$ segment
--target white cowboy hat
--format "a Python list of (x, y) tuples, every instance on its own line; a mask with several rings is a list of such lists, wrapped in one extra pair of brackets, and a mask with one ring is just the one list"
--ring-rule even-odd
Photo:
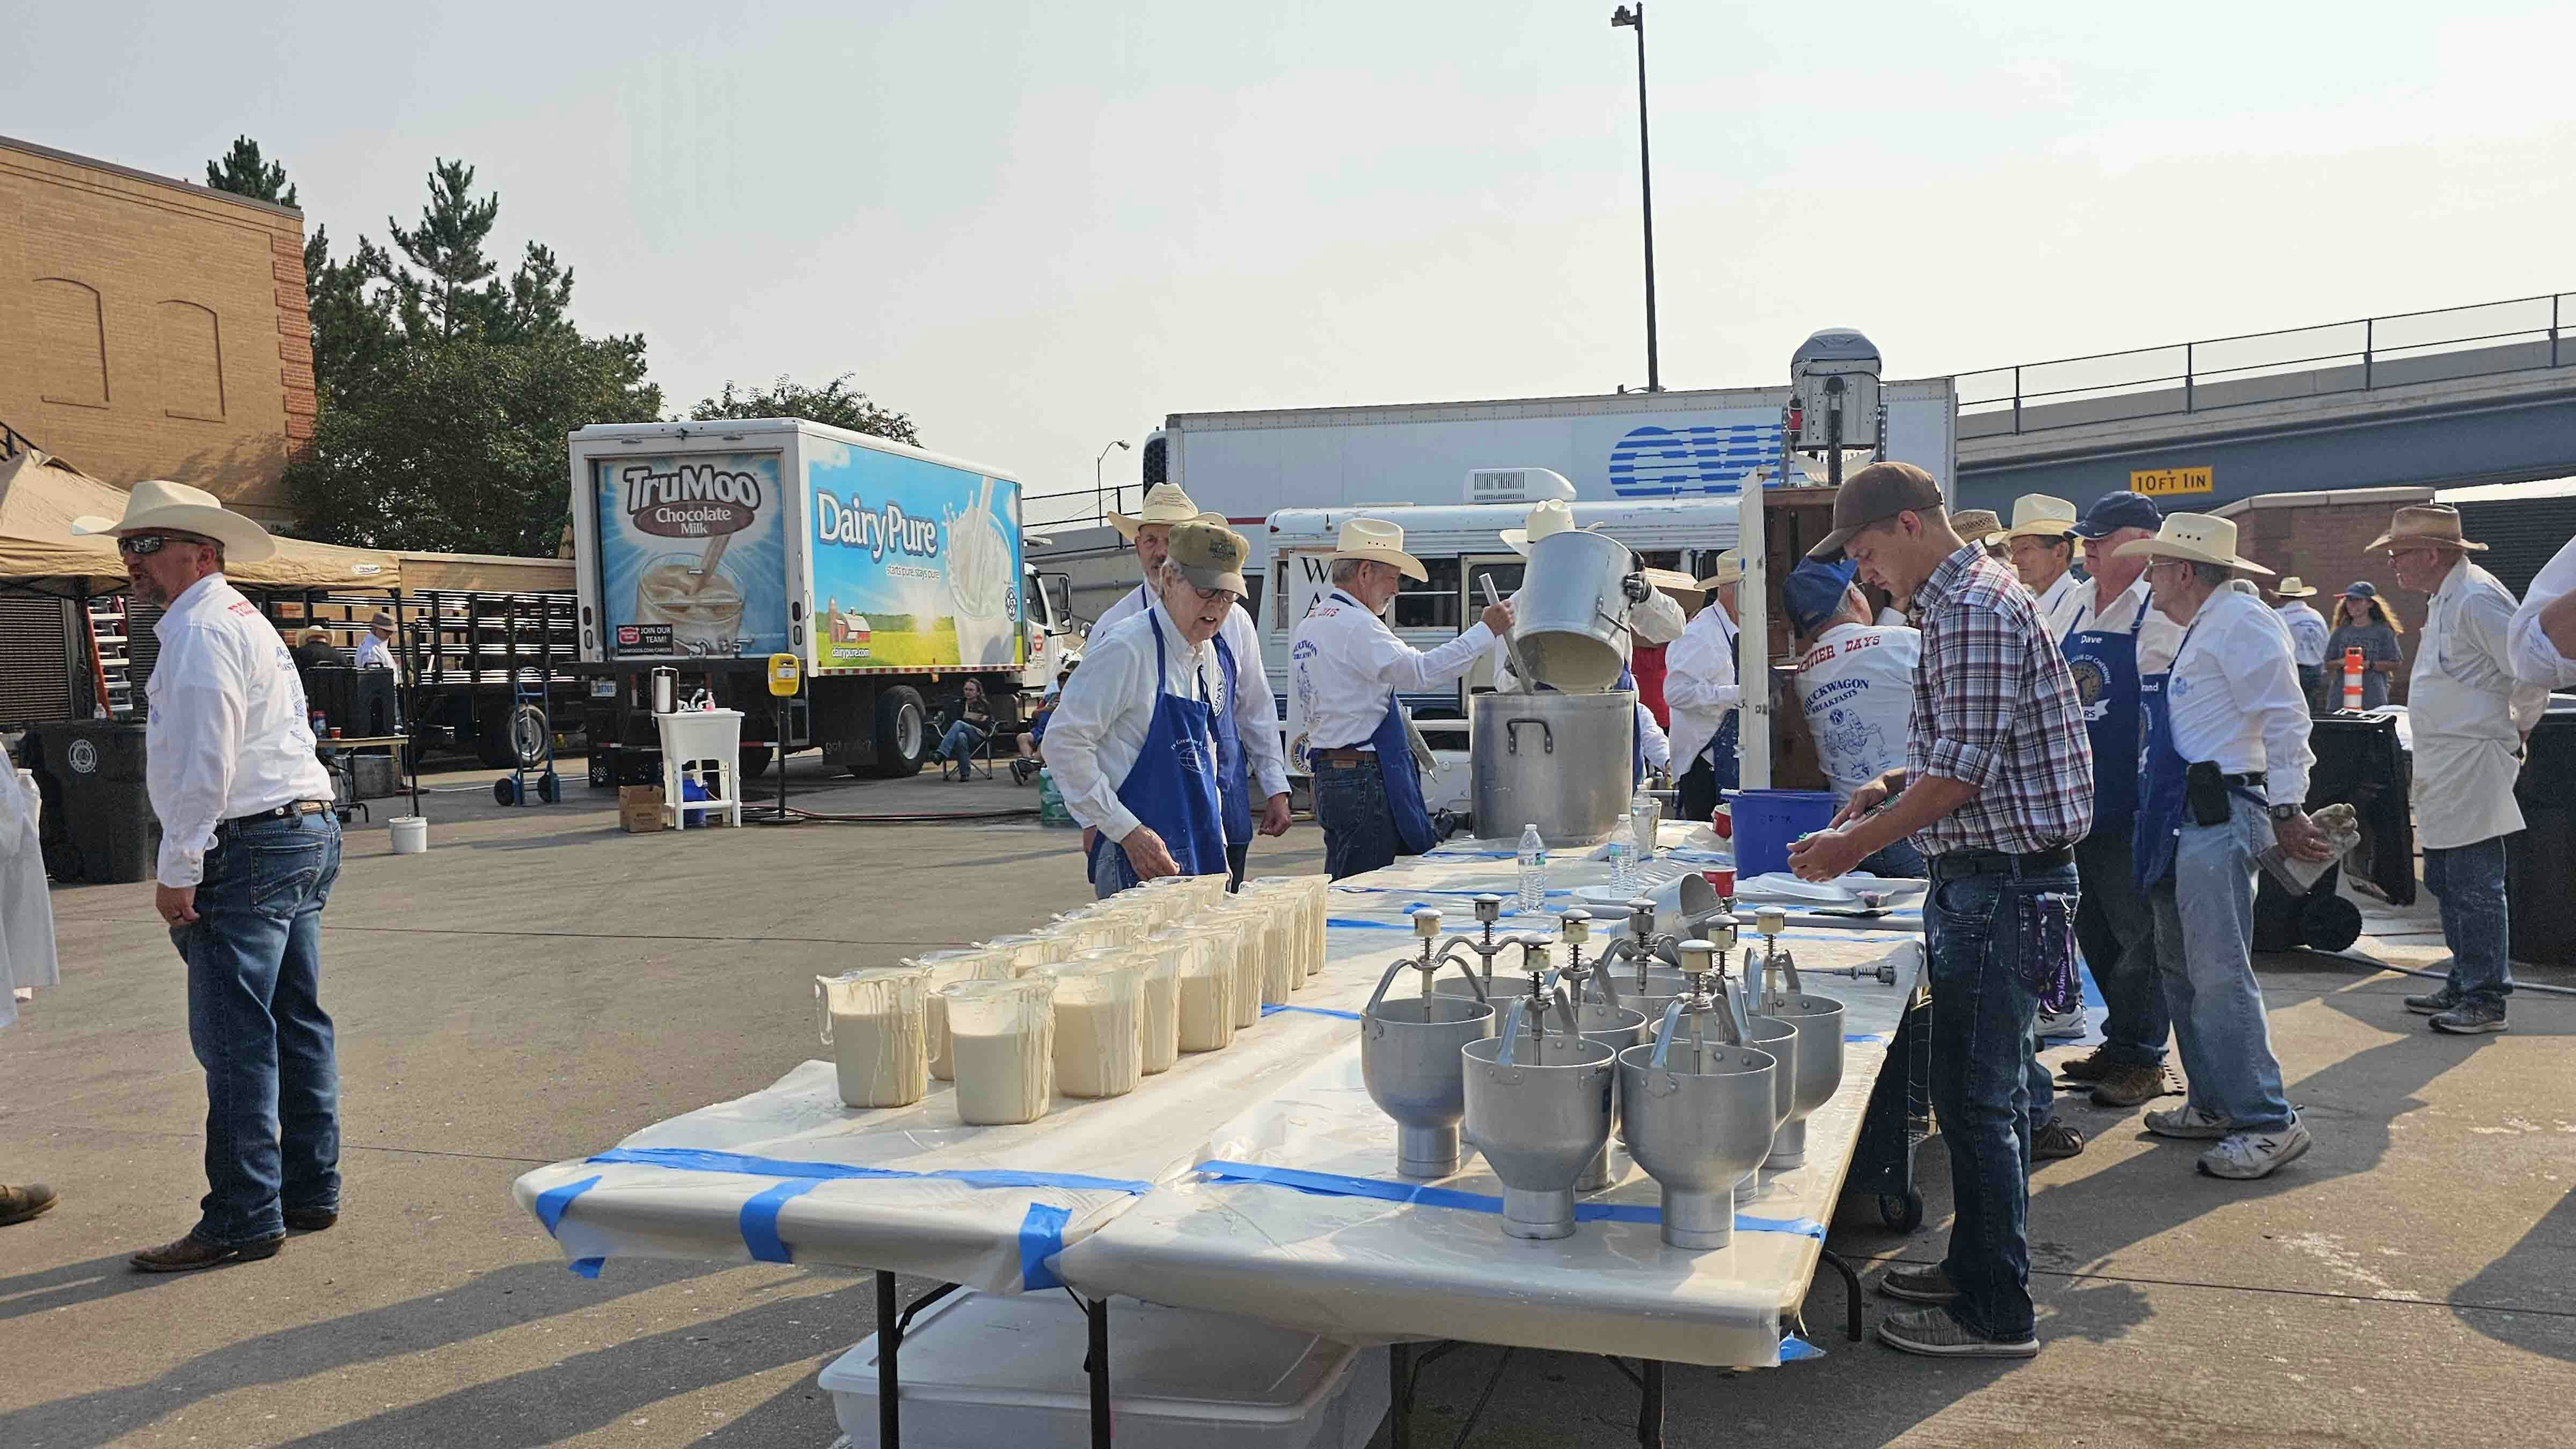
[(1357, 559), (1391, 564), (1413, 580), (1427, 582), (1428, 574), (1424, 565), (1403, 550), (1404, 531), (1400, 525), (1373, 518), (1359, 517), (1347, 520), (1341, 528), (1332, 560)]
[(2274, 572), (2236, 554), (2238, 531), (2234, 521), (2204, 514), (2176, 513), (2166, 515), (2156, 536), (2124, 543), (2115, 552), (2115, 556), (2183, 559), (2241, 570), (2269, 577)]
[(1987, 543), (2004, 542), (2016, 537), (2061, 538), (2071, 533), (2079, 515), (2075, 505), (2066, 500), (2046, 495), (2030, 494), (2018, 497), (2013, 505), (2011, 526), (1986, 538)]
[(2284, 598), (2304, 598), (2316, 596), (2318, 590), (2311, 586), (2307, 586), (2299, 575), (2282, 577), (2272, 591), (2276, 596)]
[(1718, 555), (1713, 566), (1713, 575), (1696, 581), (1700, 590), (1709, 590), (1739, 582), (1742, 575), (1742, 558), (1740, 550), (1727, 550)]
[(1558, 533), (1576, 530), (1571, 506), (1563, 500), (1548, 499), (1533, 507), (1527, 516), (1523, 527), (1500, 530), (1499, 539), (1525, 558), (1536, 541)]
[(1110, 511), (1108, 519), (1124, 538), (1133, 541), (1141, 524), (1177, 524), (1187, 522), (1209, 522), (1222, 527), (1228, 522), (1223, 515), (1202, 512), (1177, 483), (1158, 483), (1147, 490), (1139, 514), (1131, 516)]
[(1702, 585), (1688, 573), (1676, 570), (1648, 567), (1641, 570), (1642, 575), (1650, 585), (1660, 590), (1681, 594), (1697, 595), (1704, 591)]
[(113, 520), (93, 515), (76, 516), (69, 525), (73, 535), (129, 535), (162, 530), (187, 533), (215, 540), (225, 548), (228, 562), (248, 563), (266, 560), (276, 553), (275, 541), (258, 522), (224, 508), (220, 500), (204, 490), (164, 480), (148, 480), (131, 489), (123, 518)]

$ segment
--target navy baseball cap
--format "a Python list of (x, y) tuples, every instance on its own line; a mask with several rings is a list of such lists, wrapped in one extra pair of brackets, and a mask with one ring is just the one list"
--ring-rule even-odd
[(2075, 535), (2087, 539), (2102, 539), (2118, 529), (2133, 527), (2154, 531), (2161, 526), (2161, 513), (2151, 499), (2134, 491), (2120, 490), (2107, 493), (2094, 501), (2071, 530)]
[(2377, 593), (2375, 586), (2367, 581), (2355, 581), (2344, 592), (2344, 597), (2368, 599), (2375, 598)]
[(1798, 563), (1782, 581), (1781, 592), (1794, 633), (1807, 636), (1842, 609), (1856, 567), (1850, 560), (1829, 564), (1810, 559)]

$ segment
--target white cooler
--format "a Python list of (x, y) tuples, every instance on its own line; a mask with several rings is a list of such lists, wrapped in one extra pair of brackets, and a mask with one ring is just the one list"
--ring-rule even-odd
[[(1366, 1449), (1391, 1402), (1386, 1349), (1360, 1349), (1260, 1321), (1112, 1298), (1108, 1312), (1114, 1442), (1124, 1449)], [(904, 1338), (900, 1354), (902, 1439), (906, 1449), (1085, 1448), (1090, 1442), (1087, 1315), (1062, 1292), (998, 1296), (961, 1290), (922, 1312)], [(873, 1335), (823, 1369), (817, 1381), (833, 1395), (838, 1419), (855, 1449), (878, 1444), (876, 1339)]]

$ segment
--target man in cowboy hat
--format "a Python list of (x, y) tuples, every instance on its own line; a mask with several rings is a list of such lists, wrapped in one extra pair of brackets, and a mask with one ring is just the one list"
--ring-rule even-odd
[(1677, 805), (1682, 819), (1695, 822), (1709, 821), (1723, 792), (1738, 786), (1741, 690), (1736, 675), (1737, 597), (1742, 571), (1740, 551), (1728, 550), (1717, 555), (1711, 575), (1697, 581), (1709, 599), (1666, 651), (1664, 693), (1670, 720), (1670, 756), (1677, 781)]
[(2303, 694), (2307, 696), (2313, 708), (2323, 682), (2323, 666), (2328, 644), (2329, 629), (2325, 619), (2305, 601), (2319, 592), (2297, 575), (2282, 577), (2272, 591), (2277, 601), (2276, 610), (2291, 635), (2297, 672)]
[(395, 669), (395, 662), (391, 646), (396, 627), (395, 615), (387, 611), (377, 611), (370, 620), (367, 633), (358, 640), (355, 663), (358, 668)]
[(2042, 618), (2050, 618), (2066, 596), (2076, 591), (2081, 582), (2073, 572), (2076, 544), (2073, 530), (2079, 516), (2072, 502), (2046, 495), (2027, 494), (2015, 500), (2011, 526), (1989, 537), (1987, 543), (2001, 543), (2017, 576), (2038, 601)]
[[(1290, 825), (1287, 769), (1275, 702), (1264, 675), (1259, 632), (1240, 602), (1226, 618), (1216, 644), (1219, 671), (1223, 676), (1230, 715), (1220, 736), (1219, 778), (1223, 787), (1230, 872), (1235, 885), (1243, 879), (1252, 835), (1282, 836)], [(1110, 522), (1131, 542), (1144, 582), (1106, 609), (1092, 627), (1095, 634), (1148, 611), (1156, 596), (1152, 581), (1167, 552), (1169, 535), (1178, 524), (1196, 522), (1219, 528), (1229, 527), (1223, 514), (1199, 510), (1178, 484), (1153, 484), (1136, 516), (1110, 513)], [(1257, 826), (1252, 801), (1261, 800)], [(1086, 849), (1096, 843), (1086, 829)]]
[(2142, 682), (2141, 788), (2135, 837), (2135, 877), (2154, 903), (2159, 970), (2189, 1086), (2183, 1107), (2146, 1113), (2145, 1126), (2157, 1136), (2214, 1142), (2197, 1159), (2202, 1172), (2236, 1181), (2264, 1178), (2308, 1151), (2312, 1136), (2286, 1099), (2251, 958), (2256, 857), (2276, 839), (2299, 859), (2329, 860), (2334, 852), (2302, 810), (2312, 763), (2309, 710), (2299, 693), (2288, 629), (2239, 572), (2269, 576), (2269, 570), (2236, 554), (2236, 524), (2215, 516), (2179, 512), (2165, 518), (2156, 537), (2122, 545), (2120, 556), (2144, 558), (2154, 606), (2186, 630), (2169, 671)]
[(2003, 524), (2001, 518), (1993, 510), (1972, 509), (1959, 511), (1951, 515), (1952, 528), (1964, 541), (1979, 545), (1989, 556), (2008, 563), (2009, 556), (1999, 537)]
[(2469, 559), (2486, 546), (2464, 538), (2458, 509), (2437, 503), (2399, 507), (2388, 531), (2370, 543), (2368, 552), (2388, 551), (2400, 587), (2431, 596), (2409, 683), (2408, 711), (2413, 742), (2413, 802), (2425, 884), (2438, 898), (2443, 935), (2453, 954), (2448, 979), (2439, 991), (2405, 999), (2437, 1031), (2461, 1034), (2503, 1031), (2513, 984), (2509, 965), (2505, 837), (2525, 828), (2514, 794), (2528, 734), (2547, 706), (2547, 688), (2517, 682), (2508, 638), (2517, 600), (2495, 577)]
[(1854, 791), (1830, 827), (1791, 846), (1790, 868), (1804, 880), (1830, 880), (1901, 838), (1926, 853), (1933, 887), (1926, 900), (1927, 979), (1945, 1008), (1933, 1016), (1931, 1096), (1951, 1157), (1956, 1219), (1944, 1263), (1887, 1274), (1882, 1292), (1931, 1307), (1884, 1319), (1879, 1336), (1898, 1350), (1940, 1357), (2030, 1357), (2038, 1352), (2028, 1281), (2027, 1176), (2036, 1122), (2027, 1082), (2036, 1011), (2071, 997), (2075, 972), (2070, 922), (2078, 894), (2071, 847), (2090, 827), (2090, 755), (2073, 682), (2033, 601), (2007, 567), (1953, 529), (1937, 479), (1912, 464), (1877, 462), (1851, 475), (1835, 498), (1832, 530), (1809, 555), (1822, 563), (1851, 558), (1861, 578), (1911, 603), (1922, 632), (1903, 765)]
[(1248, 549), (1241, 535), (1221, 526), (1193, 521), (1171, 527), (1163, 560), (1155, 568), (1156, 602), (1150, 610), (1090, 636), (1083, 667), (1067, 681), (1047, 732), (1046, 755), (1069, 812), (1085, 826), (1095, 893), (1103, 898), (1144, 880), (1172, 874), (1209, 875), (1229, 871), (1222, 784), (1223, 735), (1233, 716), (1235, 676), (1222, 669), (1213, 644), (1247, 587), (1240, 570)]
[(1395, 523), (1358, 516), (1343, 523), (1330, 564), (1332, 587), (1297, 626), (1291, 649), (1291, 687), (1297, 691), (1304, 721), (1316, 812), (1325, 834), (1327, 872), (1334, 880), (1382, 867), (1401, 854), (1422, 854), (1436, 842), (1422, 796), (1402, 694), (1423, 691), (1464, 675), (1513, 621), (1509, 603), (1489, 604), (1470, 628), (1430, 651), (1417, 651), (1398, 639), (1382, 618), (1407, 578), (1428, 581), (1424, 565), (1403, 550), (1403, 529)]
[[(1669, 736), (1648, 708), (1633, 665), (1639, 645), (1665, 646), (1680, 635), (1686, 623), (1679, 603), (1658, 587), (1631, 608), (1628, 631), (1618, 641), (1628, 661), (1612, 687), (1637, 692), (1634, 754), (1639, 785), (1647, 770), (1662, 770), (1669, 766)], [(1533, 507), (1522, 528), (1499, 530), (1501, 540), (1525, 559), (1539, 540), (1576, 529), (1569, 504), (1550, 498)], [(1526, 688), (1511, 665), (1508, 644), (1499, 638), (1489, 653), (1495, 690), (1504, 691)], [(1508, 598), (1515, 613), (1520, 609), (1524, 590), (1516, 589)], [(1640, 569), (1642, 575), (1667, 572)], [(1552, 687), (1540, 682), (1535, 686), (1543, 691)]]
[(281, 636), (222, 575), (228, 557), (248, 563), (272, 556), (275, 543), (261, 527), (197, 488), (150, 480), (133, 489), (122, 519), (75, 518), (73, 533), (115, 535), (136, 600), (165, 608), (154, 627), (160, 651), (148, 685), (147, 791), (163, 828), (154, 903), (188, 969), (190, 1037), (208, 1087), (207, 1193), (197, 1225), (176, 1241), (134, 1254), (133, 1265), (147, 1271), (183, 1271), (274, 1256), (288, 1229), (321, 1230), (336, 1221), (340, 1197), (338, 1092), (332, 1023), (318, 1001), (320, 918), (340, 863), (330, 777), (317, 756), (302, 686)]

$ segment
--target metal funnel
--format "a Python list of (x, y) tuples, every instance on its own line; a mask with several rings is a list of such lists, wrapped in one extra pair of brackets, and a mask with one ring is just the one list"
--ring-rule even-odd
[[(1745, 1045), (1774, 1058), (1775, 1111), (1774, 1131), (1792, 1115), (1795, 1101), (1798, 1034), (1794, 1023), (1773, 1017), (1753, 1015), (1746, 1022)], [(1759, 1168), (1746, 1173), (1736, 1186), (1735, 1196), (1738, 1207), (1750, 1202), (1759, 1190)]]
[(1363, 1079), (1373, 1101), (1399, 1126), (1397, 1171), (1404, 1177), (1435, 1178), (1454, 1174), (1460, 1163), (1459, 1125), (1465, 1110), (1461, 1048), (1491, 1037), (1496, 1027), (1494, 1008), (1475, 998), (1437, 994), (1413, 998), (1373, 1000), (1362, 1016), (1361, 1031)]
[(1665, 1068), (1651, 1067), (1652, 1042), (1626, 1048), (1618, 1057), (1623, 1117), (1632, 1157), (1660, 1184), (1663, 1242), (1672, 1247), (1701, 1250), (1725, 1247), (1732, 1239), (1735, 1182), (1759, 1165), (1770, 1145), (1776, 1110), (1775, 1060), (1753, 1048), (1674, 1042)]
[(1607, 1139), (1616, 1058), (1610, 1047), (1573, 1036), (1551, 1036), (1541, 1043), (1520, 1039), (1512, 1065), (1497, 1065), (1496, 1058), (1505, 1044), (1500, 1038), (1472, 1041), (1463, 1048), (1466, 1124), (1484, 1158), (1503, 1185), (1503, 1226), (1508, 1235), (1528, 1239), (1563, 1239), (1574, 1232), (1574, 1183)]
[[(1583, 1039), (1609, 1047), (1614, 1053), (1650, 1037), (1649, 1020), (1643, 1012), (1624, 1005), (1615, 1008), (1601, 1001), (1584, 1001), (1574, 1008), (1578, 1026)], [(1607, 1139), (1574, 1185), (1577, 1192), (1599, 1191), (1613, 1185)]]
[(1756, 1002), (1759, 1014), (1791, 1023), (1799, 1034), (1793, 1075), (1796, 1088), (1788, 1117), (1779, 1127), (1765, 1166), (1779, 1171), (1802, 1165), (1806, 1154), (1806, 1117), (1833, 1097), (1842, 1080), (1844, 1049), (1844, 1004), (1831, 998), (1797, 992), (1777, 991), (1764, 994)]

